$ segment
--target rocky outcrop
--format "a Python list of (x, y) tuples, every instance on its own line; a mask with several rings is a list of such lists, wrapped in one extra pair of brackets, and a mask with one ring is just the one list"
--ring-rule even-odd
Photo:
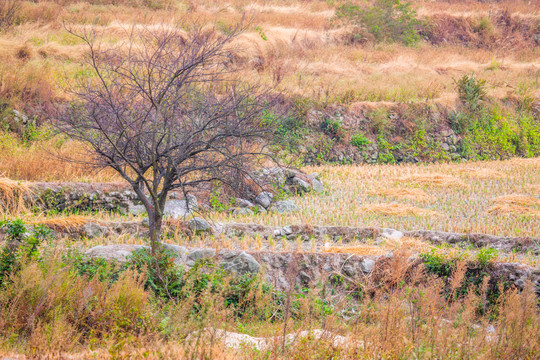
[[(146, 213), (145, 208), (134, 191), (127, 184), (117, 183), (32, 183), (31, 192), (26, 199), (28, 203), (44, 211), (50, 210), (59, 211), (114, 211), (136, 215), (142, 215)], [(275, 192), (283, 192), (291, 194), (301, 194), (312, 191), (323, 191), (323, 185), (315, 176), (304, 174), (298, 171), (279, 168), (271, 168), (258, 171), (253, 176), (257, 184), (267, 188), (264, 192), (258, 187), (258, 191), (252, 190), (252, 194), (246, 194), (246, 199), (236, 198), (235, 207), (243, 210), (235, 211), (242, 214), (253, 210), (265, 211), (271, 208), (276, 211), (281, 212), (295, 211), (296, 204), (276, 199)], [(193, 194), (186, 195), (172, 192), (165, 205), (164, 216), (180, 219), (193, 214), (209, 204), (199, 204), (199, 199)], [(197, 188), (193, 191), (197, 195)]]
[[(263, 273), (267, 281), (279, 290), (287, 290), (292, 286), (298, 289), (320, 285), (329, 281), (333, 285), (339, 286), (346, 278), (348, 282), (356, 283), (388, 273), (393, 267), (392, 262), (394, 258), (392, 254), (381, 256), (364, 256), (352, 254), (332, 253), (298, 252), (254, 251), (217, 250), (210, 248), (188, 248), (176, 245), (164, 244), (164, 247), (176, 254), (175, 263), (188, 268), (194, 266), (198, 260), (209, 258), (214, 259), (221, 268), (234, 274), (248, 274)], [(540, 296), (540, 270), (526, 265), (514, 263), (493, 263), (483, 269), (490, 277), (493, 287), (498, 281), (513, 286), (522, 290), (529, 282), (535, 287), (536, 291)], [(130, 254), (139, 249), (147, 247), (143, 245), (133, 245), (123, 244), (117, 245), (96, 246), (90, 249), (85, 253), (89, 256), (102, 258), (119, 262), (125, 262)], [(409, 271), (422, 264), (419, 259), (411, 258), (406, 261)]]

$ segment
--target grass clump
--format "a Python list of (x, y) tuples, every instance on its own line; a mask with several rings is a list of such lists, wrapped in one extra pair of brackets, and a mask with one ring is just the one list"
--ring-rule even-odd
[[(338, 6), (336, 10), (335, 20), (343, 20), (354, 25), (358, 26), (368, 33), (378, 42), (400, 42), (409, 46), (415, 45), (420, 39), (417, 27), (420, 24), (415, 10), (412, 10), (410, 2), (402, 2), (399, 0), (373, 0), (368, 7), (362, 7), (351, 2), (347, 2)], [(356, 34), (355, 37), (362, 37), (362, 34)]]

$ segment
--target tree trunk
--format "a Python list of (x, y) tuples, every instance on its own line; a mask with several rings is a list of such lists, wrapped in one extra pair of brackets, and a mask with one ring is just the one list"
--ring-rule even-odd
[(152, 255), (155, 255), (161, 243), (160, 240), (162, 224), (162, 220), (163, 216), (159, 211), (154, 211), (153, 214), (149, 214), (149, 223), (150, 237), (151, 249)]

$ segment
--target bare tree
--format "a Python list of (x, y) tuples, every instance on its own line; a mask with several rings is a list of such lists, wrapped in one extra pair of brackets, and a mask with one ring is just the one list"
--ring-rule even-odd
[(237, 178), (249, 175), (253, 166), (260, 165), (267, 155), (266, 147), (272, 133), (271, 124), (265, 122), (262, 115), (270, 100), (269, 92), (239, 81), (231, 69), (231, 40), (241, 32), (239, 26), (226, 35), (196, 27), (187, 34), (177, 29), (164, 27), (157, 30), (146, 28), (131, 28), (127, 43), (112, 47), (105, 45), (103, 34), (98, 34), (95, 29), (78, 32), (67, 29), (87, 44), (89, 50), (88, 63), (96, 77), (78, 83), (74, 91), (74, 101), (58, 115), (61, 131), (89, 145), (93, 153), (92, 163), (97, 166), (113, 168), (131, 185), (146, 209), (149, 217), (150, 237), (153, 254), (159, 244), (166, 199), (170, 190), (181, 189), (186, 194), (192, 188), (204, 182), (221, 181), (232, 182), (231, 173)]

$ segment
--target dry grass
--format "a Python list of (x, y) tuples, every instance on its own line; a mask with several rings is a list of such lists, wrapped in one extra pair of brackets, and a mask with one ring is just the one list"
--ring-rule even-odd
[(37, 219), (29, 223), (35, 225), (43, 225), (57, 232), (64, 233), (69, 233), (78, 231), (83, 226), (87, 223), (91, 221), (92, 219), (86, 216), (74, 215), (69, 215), (71, 216), (57, 218)]
[[(283, 215), (272, 213), (243, 217), (237, 217), (224, 214), (213, 214), (212, 219), (216, 221), (231, 221), (264, 223), (269, 225), (282, 226), (289, 224), (308, 224), (364, 227), (368, 226), (387, 227), (402, 230), (415, 230), (422, 229), (468, 233), (483, 233), (504, 236), (523, 236), (540, 237), (540, 221), (538, 217), (515, 216), (495, 217), (486, 211), (493, 205), (489, 199), (511, 193), (516, 193), (534, 197), (539, 195), (531, 185), (539, 184), (540, 163), (537, 159), (520, 161), (513, 160), (503, 161), (419, 165), (374, 165), (352, 166), (327, 166), (307, 167), (303, 169), (306, 173), (318, 172), (329, 190), (328, 194), (322, 195), (312, 194), (294, 198), (299, 208), (297, 212)], [(382, 189), (409, 189), (415, 192), (419, 187), (432, 197), (428, 209), (438, 212), (439, 216), (394, 216), (365, 211), (364, 206), (390, 203), (390, 198), (384, 195), (375, 195)], [(479, 168), (510, 175), (503, 177), (490, 178), (460, 177), (471, 169)], [(439, 179), (442, 173), (451, 179), (445, 183), (454, 184), (458, 178), (460, 186), (451, 186), (433, 185), (432, 179)], [(425, 208), (425, 202), (418, 199), (400, 198), (400, 203), (419, 208)], [(418, 184), (411, 182), (395, 181), (404, 177), (411, 179), (418, 178), (414, 175), (418, 173), (420, 179), (430, 179), (427, 183)]]
[(494, 179), (503, 178), (509, 175), (507, 175), (499, 171), (493, 169), (483, 168), (470, 168), (461, 172), (461, 176), (474, 178), (481, 179)]
[[(122, 2), (114, 6), (107, 2), (78, 1), (73, 3), (53, 1), (24, 2), (23, 17), (26, 22), (0, 35), (0, 93), (19, 107), (41, 105), (58, 97), (64, 97), (62, 86), (64, 71), (71, 76), (85, 74), (80, 65), (84, 48), (63, 30), (62, 23), (95, 24), (114, 33), (113, 42), (121, 41), (124, 30), (134, 23), (152, 26), (199, 23), (214, 24), (223, 32), (231, 24), (241, 19), (244, 13), (253, 18), (253, 26), (236, 42), (242, 50), (237, 59), (245, 78), (275, 84), (287, 92), (326, 102), (340, 102), (344, 99), (382, 103), (428, 100), (447, 105), (453, 105), (456, 99), (453, 79), (473, 71), (488, 79), (488, 94), (497, 98), (505, 98), (510, 94), (518, 94), (517, 89), (530, 89), (533, 93), (539, 89), (538, 82), (534, 80), (540, 72), (538, 64), (538, 49), (530, 46), (510, 50), (504, 47), (476, 49), (455, 45), (432, 46), (425, 43), (413, 48), (396, 45), (375, 45), (351, 46), (343, 41), (351, 36), (346, 28), (333, 28), (330, 23), (335, 8), (325, 1), (296, 2), (273, 0), (262, 3), (241, 0), (176, 3), (155, 8)], [(477, 18), (506, 9), (520, 17), (539, 18), (537, 3), (529, 6), (537, 11), (523, 11), (524, 5), (517, 6), (511, 2), (489, 3), (489, 8), (470, 2), (455, 7), (456, 14), (465, 18)], [(442, 13), (441, 3), (419, 2), (414, 6), (423, 14)], [(262, 39), (256, 27), (264, 32), (266, 40)], [(494, 59), (500, 66), (490, 67)]]
[(375, 256), (388, 254), (390, 252), (396, 252), (411, 251), (414, 253), (418, 253), (425, 252), (432, 247), (429, 243), (417, 238), (404, 237), (400, 239), (382, 239), (379, 244), (359, 244), (344, 246), (326, 246), (323, 250), (324, 252), (335, 253), (342, 253), (369, 256)]
[(382, 188), (370, 192), (370, 194), (383, 197), (388, 197), (401, 198), (405, 199), (418, 201), (425, 202), (433, 200), (433, 197), (427, 194), (424, 190), (416, 188)]
[(493, 206), (488, 209), (488, 213), (498, 215), (508, 214), (518, 216), (531, 216), (540, 217), (540, 199), (538, 198), (521, 194), (513, 194), (511, 195), (506, 195), (497, 197), (492, 200)]
[(6, 178), (0, 177), (0, 215), (5, 215), (6, 213), (17, 214), (28, 211), (25, 200), (32, 192), (28, 184), (22, 181), (16, 181)]
[(401, 182), (406, 182), (411, 184), (427, 186), (443, 186), (441, 187), (465, 186), (465, 184), (458, 178), (454, 176), (438, 173), (418, 173), (400, 177), (398, 180)]
[(86, 165), (81, 165), (80, 161), (87, 161), (91, 160), (84, 146), (74, 141), (67, 141), (59, 136), (46, 140), (33, 142), (29, 145), (23, 144), (14, 136), (0, 132), (0, 174), (13, 179), (32, 181), (74, 181), (85, 182), (89, 181), (100, 182), (106, 182), (123, 181), (118, 175), (110, 170), (97, 171)]
[(377, 213), (390, 216), (406, 216), (410, 215), (415, 216), (434, 216), (438, 215), (436, 211), (420, 208), (404, 204), (396, 203), (384, 204), (386, 203), (373, 203), (365, 206), (361, 208), (366, 212)]
[(540, 206), (540, 199), (533, 197), (521, 194), (513, 194), (511, 195), (505, 195), (494, 198), (492, 202), (499, 204), (516, 205), (533, 207), (531, 206)]

